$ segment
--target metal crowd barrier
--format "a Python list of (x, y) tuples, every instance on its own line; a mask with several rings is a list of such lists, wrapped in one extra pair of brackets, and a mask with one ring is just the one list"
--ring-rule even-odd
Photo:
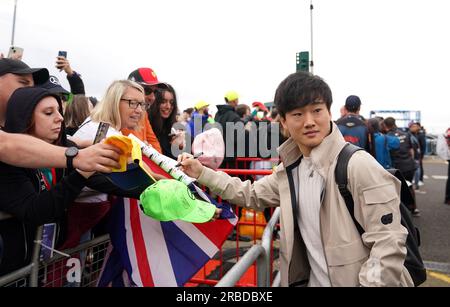
[[(66, 257), (58, 254), (47, 261), (40, 261), (41, 241), (43, 226), (37, 228), (30, 264), (16, 270), (0, 277), (0, 287), (47, 287), (74, 286), (74, 284), (67, 283), (65, 279), (67, 271), (65, 263)], [(85, 252), (85, 256), (82, 262), (84, 263), (81, 273), (82, 281), (77, 286), (86, 287), (91, 286), (95, 286), (99, 275), (106, 252), (106, 248), (109, 243), (109, 235), (102, 236), (81, 244), (74, 248), (62, 251), (70, 257), (77, 257), (81, 252)], [(6, 213), (0, 212), (0, 221), (13, 217)]]
[(234, 287), (236, 284), (243, 275), (256, 260), (257, 264), (257, 287), (270, 287), (270, 266), (271, 262), (270, 257), (273, 232), (279, 219), (280, 212), (280, 208), (276, 208), (263, 233), (261, 244), (253, 245), (235, 265), (224, 276), (215, 287)]

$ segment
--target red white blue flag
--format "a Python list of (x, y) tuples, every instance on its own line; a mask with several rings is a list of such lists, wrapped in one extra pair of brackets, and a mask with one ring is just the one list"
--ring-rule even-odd
[[(218, 251), (236, 224), (237, 218), (228, 204), (215, 204), (222, 209), (221, 218), (211, 222), (200, 224), (184, 222), (180, 220), (168, 222), (160, 222), (145, 215), (140, 209), (138, 199), (120, 198), (112, 206), (110, 218), (110, 236), (113, 249), (105, 261), (103, 271), (97, 286), (123, 286), (127, 284), (123, 279), (123, 272), (125, 271), (131, 286), (147, 287), (158, 286), (182, 286), (192, 278)], [(150, 165), (153, 171), (155, 165)]]

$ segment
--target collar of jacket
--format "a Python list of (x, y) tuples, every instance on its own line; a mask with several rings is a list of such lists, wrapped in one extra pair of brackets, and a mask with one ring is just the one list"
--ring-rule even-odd
[(235, 109), (233, 106), (232, 106), (228, 104), (221, 104), (223, 105), (218, 105), (216, 106), (218, 110), (219, 111), (224, 112), (229, 111), (233, 111), (234, 113)]
[[(314, 169), (325, 179), (329, 167), (335, 161), (338, 154), (346, 143), (342, 135), (334, 122), (330, 122), (331, 133), (326, 137), (324, 139), (321, 144), (313, 149), (310, 156)], [(281, 160), (286, 168), (290, 168), (292, 164), (299, 164), (299, 159), (302, 155), (297, 143), (291, 138), (290, 138), (277, 149)]]

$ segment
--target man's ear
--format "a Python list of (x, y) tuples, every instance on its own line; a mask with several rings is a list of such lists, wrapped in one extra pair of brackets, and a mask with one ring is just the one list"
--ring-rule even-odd
[(285, 117), (284, 117), (280, 115), (279, 120), (280, 124), (281, 122), (282, 128), (287, 130), (286, 121)]

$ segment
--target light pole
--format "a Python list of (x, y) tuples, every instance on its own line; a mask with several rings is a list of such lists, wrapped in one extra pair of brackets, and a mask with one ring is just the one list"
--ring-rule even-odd
[(310, 46), (311, 54), (310, 63), (311, 73), (314, 74), (314, 70), (313, 53), (313, 10), (314, 8), (311, 0), (310, 3), (310, 40), (311, 48)]
[(15, 27), (16, 15), (17, 4), (17, 0), (15, 0), (14, 5), (14, 11), (13, 20), (12, 33), (11, 42), (11, 46), (14, 46)]

